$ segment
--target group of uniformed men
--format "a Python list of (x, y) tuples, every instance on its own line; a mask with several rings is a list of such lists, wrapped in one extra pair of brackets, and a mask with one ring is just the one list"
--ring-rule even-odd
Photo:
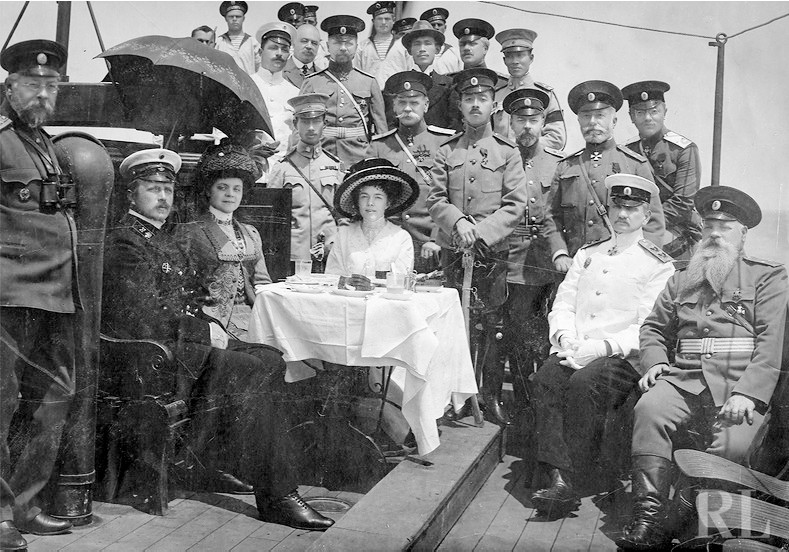
[[(384, 79), (383, 95), (375, 77), (356, 66), (357, 38), (365, 23), (350, 14), (328, 17), (319, 27), (328, 34), (326, 68), (318, 68), (320, 37), (314, 32), (298, 33), (307, 15), (303, 6), (289, 3), (279, 13), (281, 21), (260, 28), (254, 70), (268, 104), (264, 85), (282, 86), (286, 66), (301, 79), (300, 91), (287, 98), (289, 114), (280, 120), (294, 130), (275, 137), (287, 141), (266, 178), (268, 186), (293, 189), (292, 259), (324, 259), (340, 221), (331, 205), (343, 170), (365, 157), (384, 157), (420, 183), (420, 198), (398, 221), (413, 236), (417, 269), (425, 273), (441, 266), (450, 286), (471, 291), (470, 307), (481, 369), (481, 393), (488, 417), (500, 424), (511, 423), (501, 401), (505, 357), (518, 378), (541, 366), (535, 381), (537, 455), (550, 477), (550, 485), (534, 494), (534, 505), (547, 516), (564, 515), (578, 503), (579, 478), (600, 413), (619, 405), (637, 385), (645, 394), (637, 405), (633, 448), (635, 516), (618, 543), (626, 549), (661, 549), (671, 537), (667, 524), (668, 476), (673, 435), (679, 425), (704, 406), (715, 405), (729, 424), (718, 427), (708, 450), (741, 461), (768, 404), (779, 372), (780, 343), (787, 306), (787, 273), (780, 265), (747, 257), (742, 250), (747, 230), (760, 221), (758, 204), (734, 188), (700, 188), (700, 164), (696, 145), (665, 127), (667, 83), (646, 80), (620, 88), (601, 79), (580, 83), (568, 93), (568, 106), (576, 114), (586, 146), (568, 155), (560, 153), (566, 138), (561, 108), (553, 88), (535, 81), (530, 73), (536, 32), (513, 28), (496, 34), (489, 22), (470, 18), (453, 25), (460, 52), (456, 55), (443, 39), (448, 10), (428, 9), (394, 47), (394, 39), (381, 56), (380, 40), (370, 46), (385, 70), (389, 53), (408, 61)], [(3, 541), (16, 539), (10, 520), (31, 533), (50, 534), (67, 529), (33, 505), (41, 484), (8, 470), (8, 414), (14, 410), (19, 378), (38, 332), (68, 332), (68, 313), (75, 311), (70, 296), (69, 206), (61, 199), (54, 210), (39, 212), (41, 187), (57, 168), (47, 148), (48, 139), (24, 102), (54, 103), (57, 64), (66, 54), (49, 45), (29, 44), (15, 53), (10, 47), (3, 56), (3, 67), (10, 72), (1, 124), (3, 318), (3, 397), (1, 506)], [(249, 35), (238, 34), (247, 3), (222, 2), (229, 31), (218, 40), (242, 65)], [(73, 353), (60, 348), (40, 361), (63, 382), (52, 390), (72, 389)], [(625, 99), (640, 136), (624, 145), (615, 144), (613, 130)], [(508, 78), (485, 68), (485, 54), (494, 35), (501, 42)], [(42, 270), (42, 293), (18, 293), (11, 276), (28, 274), (33, 266)], [(61, 428), (55, 423), (35, 446), (48, 448), (38, 472), (51, 470)], [(30, 243), (29, 225), (53, 230), (56, 219), (63, 223), (55, 243)], [(394, 13), (394, 2), (375, 2), (368, 11), (374, 18)], [(445, 63), (455, 54), (460, 62), (455, 71), (437, 72), (439, 56)], [(60, 255), (37, 264), (30, 261), (56, 245)], [(689, 259), (689, 268), (674, 273), (672, 260)], [(300, 35), (309, 56), (295, 57)], [(51, 240), (44, 231), (33, 233), (37, 240)], [(26, 170), (5, 178), (21, 162)], [(44, 297), (56, 297), (56, 304), (41, 304)]]

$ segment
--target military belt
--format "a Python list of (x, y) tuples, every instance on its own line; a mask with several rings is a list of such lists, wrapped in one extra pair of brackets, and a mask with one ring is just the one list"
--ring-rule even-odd
[(323, 132), (323, 136), (338, 138), (349, 138), (366, 136), (365, 130), (362, 126), (356, 127), (325, 126)]
[(678, 348), (680, 353), (689, 354), (741, 353), (747, 353), (752, 352), (755, 348), (755, 338), (702, 338), (700, 339), (682, 339), (678, 341)]
[(539, 234), (541, 223), (539, 224), (533, 224), (529, 225), (521, 224), (517, 225), (511, 234), (511, 237), (516, 238), (530, 239), (537, 236)]

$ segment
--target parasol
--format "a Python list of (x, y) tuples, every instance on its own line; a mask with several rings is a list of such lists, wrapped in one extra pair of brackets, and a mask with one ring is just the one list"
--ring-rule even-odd
[(264, 100), (257, 86), (248, 74), (240, 68), (229, 54), (211, 48), (191, 38), (175, 38), (163, 36), (144, 36), (127, 41), (108, 49), (98, 56), (109, 61), (111, 80), (116, 83), (127, 117), (137, 128), (165, 135), (167, 145), (180, 134), (187, 136), (199, 132), (211, 132), (211, 127), (215, 127), (232, 137), (240, 137), (255, 129), (262, 130), (273, 136), (269, 117)]

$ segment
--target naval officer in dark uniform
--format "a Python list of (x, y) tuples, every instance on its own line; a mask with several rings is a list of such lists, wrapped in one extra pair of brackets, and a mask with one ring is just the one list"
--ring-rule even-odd
[(643, 81), (628, 85), (622, 89), (623, 96), (628, 100), (630, 117), (639, 132), (638, 136), (626, 142), (626, 147), (641, 154), (649, 160), (656, 183), (660, 191), (660, 198), (664, 211), (666, 230), (664, 250), (676, 258), (688, 259), (692, 248), (701, 238), (701, 221), (693, 209), (693, 199), (701, 184), (701, 164), (697, 146), (689, 139), (666, 128), (665, 121), (667, 110), (664, 95), (670, 88), (668, 83), (657, 81)]
[(120, 174), (128, 183), (129, 211), (106, 239), (103, 289), (102, 328), (104, 333), (120, 339), (153, 339), (165, 342), (173, 349), (179, 368), (177, 376), (179, 392), (188, 403), (191, 420), (183, 446), (204, 466), (206, 482), (213, 487), (241, 489), (245, 482), (252, 485), (260, 519), (301, 529), (324, 531), (334, 523), (303, 502), (297, 491), (299, 451), (286, 432), (295, 424), (275, 389), (284, 380), (284, 363), (277, 349), (232, 339), (218, 321), (204, 314), (202, 308), (207, 291), (202, 287), (190, 254), (190, 230), (176, 227), (168, 218), (172, 205), (176, 174), (182, 163), (178, 154), (165, 149), (147, 149), (130, 155), (121, 163)]
[(341, 160), (344, 166), (348, 167), (368, 157), (370, 139), (373, 135), (387, 130), (383, 97), (376, 79), (372, 76), (352, 66), (357, 47), (357, 34), (366, 28), (364, 22), (355, 16), (338, 15), (325, 19), (321, 24), (321, 29), (328, 33), (329, 66), (323, 70), (308, 76), (302, 86), (300, 94), (322, 93), (330, 96), (327, 102), (326, 125), (323, 132), (322, 148)]
[[(604, 183), (606, 177), (616, 173), (633, 174), (654, 181), (647, 159), (628, 148), (616, 144), (613, 135), (617, 120), (616, 113), (624, 103), (621, 91), (613, 84), (603, 81), (586, 81), (574, 87), (568, 95), (568, 104), (577, 117), (586, 144), (584, 148), (568, 156), (559, 163), (552, 184), (552, 199), (546, 222), (547, 233), (556, 269), (564, 273), (569, 269), (573, 255), (581, 246), (604, 240), (611, 236), (611, 230), (606, 227), (604, 214), (607, 201), (607, 193)], [(644, 229), (645, 237), (662, 248), (665, 226), (663, 212), (659, 197), (652, 197), (650, 206), (651, 219)]]
[[(703, 221), (702, 240), (686, 268), (675, 273), (659, 296), (640, 330), (641, 371), (643, 375), (638, 384), (643, 393), (635, 407), (632, 445), (633, 519), (615, 544), (626, 550), (665, 550), (674, 535), (668, 531), (667, 519), (673, 444), (678, 428), (685, 427), (692, 418), (703, 431), (705, 451), (744, 465), (763, 421), (781, 372), (782, 342), (789, 299), (789, 281), (783, 264), (751, 257), (744, 250), (747, 232), (761, 221), (761, 209), (752, 198), (738, 189), (722, 186), (701, 188), (693, 202)], [(695, 496), (686, 496), (689, 505), (695, 504)]]
[[(52, 475), (68, 411), (75, 392), (75, 311), (80, 308), (76, 277), (76, 229), (73, 214), (75, 191), (59, 165), (52, 142), (42, 127), (54, 113), (61, 67), (66, 63), (67, 52), (60, 44), (46, 40), (32, 40), (12, 45), (0, 54), (0, 64), (9, 74), (6, 79), (5, 97), (0, 109), (0, 271), (0, 322), (2, 329), (0, 348), (0, 543), (4, 550), (22, 549), (27, 545), (18, 530), (40, 535), (63, 533), (71, 527), (70, 523), (47, 516), (40, 494)], [(16, 462), (11, 465), (8, 437), (11, 420), (18, 408), (24, 417), (26, 439)]]
[(426, 203), (432, 182), (430, 173), (436, 153), (440, 145), (453, 135), (454, 131), (428, 125), (425, 118), (429, 103), (428, 97), (434, 82), (429, 76), (419, 71), (405, 71), (394, 75), (387, 80), (384, 93), (392, 98), (393, 110), (398, 123), (397, 128), (373, 138), (371, 145), (371, 157), (387, 159), (400, 170), (410, 175), (419, 185), (420, 191), (419, 198), (410, 208), (400, 215), (403, 228), (413, 237), (415, 260), (414, 266), (417, 272), (426, 273), (437, 268), (440, 249), (436, 242), (438, 229), (429, 214)]
[(523, 217), (526, 205), (525, 175), (521, 157), (516, 145), (491, 130), (490, 117), (495, 105), (494, 88), (497, 78), (496, 73), (483, 67), (461, 71), (455, 77), (455, 83), (460, 99), (460, 108), (464, 121), (464, 130), (450, 138), (438, 150), (432, 170), (433, 184), (427, 202), (429, 213), (439, 228), (437, 244), (442, 247), (441, 260), (449, 285), (461, 290), (464, 271), (462, 264), (463, 250), (473, 249), (475, 256), (472, 285), (475, 291), (471, 306), (472, 328), (479, 322), (482, 329), (478, 340), (481, 350), (479, 358), (483, 359), (481, 392), (486, 408), (486, 414), (491, 420), (501, 424), (509, 424), (509, 418), (500, 400), (504, 373), (498, 358), (498, 342), (496, 335), (499, 331), (506, 294), (508, 238)]

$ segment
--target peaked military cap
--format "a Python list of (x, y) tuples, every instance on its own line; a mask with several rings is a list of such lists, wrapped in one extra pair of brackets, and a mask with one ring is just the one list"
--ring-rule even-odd
[(393, 95), (414, 93), (420, 93), (426, 96), (428, 91), (433, 85), (432, 77), (420, 71), (410, 70), (397, 73), (392, 76), (385, 82), (384, 93)]
[(525, 115), (532, 115), (542, 113), (547, 107), (550, 99), (547, 93), (541, 90), (534, 88), (522, 88), (514, 91), (508, 94), (503, 101), (503, 108), (507, 113), (511, 114), (515, 113)]
[(9, 74), (16, 73), (38, 76), (60, 76), (60, 71), (67, 59), (67, 50), (61, 44), (49, 40), (37, 39), (17, 43), (5, 49), (0, 56), (0, 64)]
[(649, 203), (652, 196), (656, 197), (659, 193), (657, 186), (652, 182), (640, 176), (629, 174), (620, 173), (609, 176), (605, 178), (605, 185), (609, 192), (609, 201), (619, 206), (627, 206), (631, 207), (636, 206), (642, 203)]
[(422, 13), (419, 20), (424, 20), (429, 22), (441, 20), (442, 21), (446, 21), (449, 16), (449, 11), (444, 8), (439, 7), (435, 8), (429, 9)]
[(278, 19), (281, 21), (290, 23), (292, 21), (296, 20), (300, 17), (303, 17), (305, 13), (305, 6), (297, 2), (289, 2), (278, 9)]
[(318, 93), (310, 93), (296, 96), (286, 101), (294, 110), (294, 115), (298, 117), (309, 118), (314, 118), (325, 114), (327, 110), (326, 103), (330, 97), (326, 94)]
[(467, 92), (471, 89), (479, 89), (474, 91), (480, 91), (494, 88), (498, 80), (497, 74), (492, 70), (485, 68), (476, 67), (463, 70), (455, 74), (453, 78), (453, 85), (460, 93)]
[[(622, 94), (627, 100), (631, 108), (638, 107), (642, 107), (647, 109), (653, 107), (657, 101), (664, 101), (664, 93), (670, 89), (670, 85), (664, 82), (658, 81), (641, 81), (627, 86), (622, 89)], [(642, 106), (641, 104), (647, 104)]]
[(457, 38), (468, 37), (466, 36), (483, 37), (489, 39), (493, 37), (495, 33), (495, 29), (491, 24), (483, 20), (474, 18), (469, 18), (458, 21), (453, 27), (453, 33)]
[(279, 44), (290, 46), (295, 38), (296, 32), (296, 28), (287, 22), (282, 21), (278, 21), (265, 24), (259, 28), (256, 34), (256, 38), (259, 44), (263, 45), (264, 41), (271, 40)]
[(130, 155), (124, 159), (119, 168), (120, 175), (128, 181), (143, 180), (174, 183), (176, 179), (176, 173), (180, 170), (182, 162), (180, 156), (175, 152), (167, 149), (155, 148), (141, 150)]
[(444, 34), (434, 29), (430, 23), (424, 20), (421, 20), (414, 23), (413, 27), (403, 36), (402, 41), (403, 46), (410, 52), (413, 41), (417, 38), (426, 36), (431, 37), (435, 40), (436, 44), (439, 48), (444, 45), (445, 39)]
[(311, 16), (316, 16), (318, 11), (319, 7), (314, 5), (305, 5), (304, 8), (304, 14), (302, 14), (306, 17)]
[(360, 18), (350, 15), (335, 15), (327, 18), (322, 21), (320, 26), (322, 31), (327, 32), (328, 36), (341, 35), (346, 35), (355, 36), (365, 29), (365, 23)]
[(414, 18), (404, 18), (398, 20), (394, 22), (393, 29), (393, 33), (403, 33), (412, 29), (417, 20)]
[(394, 14), (396, 6), (395, 2), (391, 1), (379, 1), (369, 6), (366, 12), (374, 17), (383, 14), (389, 13)]
[(495, 36), (496, 40), (500, 43), (502, 52), (511, 51), (517, 51), (532, 50), (534, 42), (537, 36), (537, 32), (527, 29), (515, 28), (517, 29), (508, 29), (500, 32)]
[(760, 207), (752, 197), (738, 189), (725, 186), (711, 186), (700, 189), (695, 195), (694, 202), (696, 209), (703, 219), (735, 220), (749, 228), (753, 228), (760, 223), (762, 216)]
[(568, 95), (568, 103), (573, 112), (577, 114), (582, 110), (590, 110), (611, 107), (618, 111), (621, 107), (623, 103), (623, 97), (621, 92), (613, 83), (598, 80), (584, 81), (572, 88)]
[(220, 5), (219, 11), (222, 17), (225, 17), (229, 11), (234, 10), (241, 10), (245, 15), (248, 10), (248, 6), (246, 1), (240, 0), (229, 0), (227, 1), (223, 1)]

